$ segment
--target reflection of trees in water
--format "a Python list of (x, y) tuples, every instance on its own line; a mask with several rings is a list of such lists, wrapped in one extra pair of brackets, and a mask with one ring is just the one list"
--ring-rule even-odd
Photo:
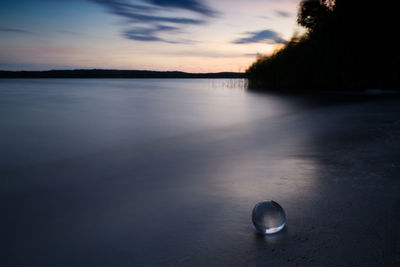
[(221, 89), (219, 88), (233, 89), (237, 89), (244, 90), (248, 88), (248, 80), (246, 79), (209, 79), (208, 82), (208, 88), (217, 89), (215, 88)]

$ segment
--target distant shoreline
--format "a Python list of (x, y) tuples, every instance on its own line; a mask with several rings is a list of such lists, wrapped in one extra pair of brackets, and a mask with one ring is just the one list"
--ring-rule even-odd
[(114, 70), (92, 69), (77, 69), (73, 70), (58, 70), (36, 71), (8, 71), (0, 70), (0, 78), (65, 78), (246, 78), (246, 73), (232, 72), (206, 73), (189, 73), (177, 71), (159, 71), (137, 70)]

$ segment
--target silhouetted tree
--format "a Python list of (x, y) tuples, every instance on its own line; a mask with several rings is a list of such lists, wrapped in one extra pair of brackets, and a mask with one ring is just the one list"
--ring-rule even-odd
[(298, 24), (312, 31), (319, 27), (327, 18), (333, 10), (335, 2), (334, 0), (302, 0), (299, 6), (299, 10), (297, 20)]
[(249, 87), (254, 88), (272, 89), (292, 91), (297, 89), (302, 90), (348, 90), (374, 88), (396, 89), (400, 91), (400, 69), (398, 65), (400, 61), (400, 50), (393, 34), (397, 33), (397, 24), (398, 12), (394, 1), (332, 0), (301, 0), (299, 8), (298, 23), (310, 30), (301, 38), (295, 38), (279, 51), (271, 55), (260, 58), (246, 71), (249, 82)]

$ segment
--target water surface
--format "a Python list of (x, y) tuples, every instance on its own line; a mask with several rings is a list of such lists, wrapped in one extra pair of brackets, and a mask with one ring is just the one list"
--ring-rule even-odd
[(137, 79), (133, 80), (125, 79), (45, 79), (27, 80), (0, 80), (0, 109), (2, 138), (0, 144), (2, 148), (0, 164), (4, 167), (19, 166), (72, 157), (93, 152), (163, 139), (232, 125), (284, 113), (288, 111), (284, 104), (277, 100), (265, 98), (260, 98), (245, 91), (245, 80), (237, 79), (228, 80), (188, 79)]
[[(398, 184), (394, 178), (399, 171), (392, 154), (400, 142), (386, 127), (395, 128), (399, 110), (394, 102), (354, 103), (324, 105), (298, 97), (287, 97), (253, 93), (245, 90), (243, 80), (177, 80), (39, 79), (35, 80), (0, 80), (0, 237), (0, 265), (191, 265), (211, 266), (216, 265), (279, 265), (293, 263), (303, 265), (327, 265), (334, 257), (337, 264), (370, 264), (393, 263), (395, 251), (392, 240), (396, 210)], [(251, 227), (251, 211), (256, 203), (270, 198), (283, 206), (287, 216), (287, 228), (278, 235), (266, 238), (257, 236)], [(381, 235), (374, 235), (369, 229), (383, 228)], [(375, 167), (366, 170), (366, 163)], [(375, 205), (380, 206), (384, 208), (370, 209)], [(375, 178), (380, 178), (378, 187)]]

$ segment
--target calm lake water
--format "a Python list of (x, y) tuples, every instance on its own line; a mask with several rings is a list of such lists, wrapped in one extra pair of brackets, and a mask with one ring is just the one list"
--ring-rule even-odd
[[(336, 262), (375, 263), (381, 242), (364, 234), (374, 227), (367, 218), (386, 218), (381, 213), (389, 214), (390, 210), (374, 209), (372, 213), (367, 200), (373, 193), (376, 199), (390, 204), (396, 194), (379, 194), (375, 187), (367, 187), (373, 172), (363, 173), (363, 165), (356, 160), (375, 163), (375, 170), (379, 170), (376, 159), (364, 160), (352, 145), (371, 139), (382, 120), (377, 112), (371, 112), (370, 118), (365, 115), (368, 110), (380, 110), (379, 105), (366, 108), (362, 104), (324, 105), (297, 97), (286, 97), (250, 92), (245, 89), (245, 80), (111, 79), (29, 79), (23, 80), (0, 80), (0, 265), (169, 265), (222, 265), (253, 266), (294, 263), (305, 265), (315, 263), (325, 265), (335, 255)], [(273, 199), (282, 205), (287, 215), (287, 228), (280, 234), (265, 238), (255, 235), (251, 225), (251, 211), (255, 204), (265, 199)], [(374, 147), (364, 145), (363, 149), (375, 153), (363, 154), (383, 159)], [(386, 124), (390, 114), (398, 114), (385, 112)]]
[(228, 80), (209, 80), (205, 79), (187, 80), (139, 79), (135, 80), (123, 79), (113, 80), (79, 79), (75, 80), (61, 79), (47, 80), (0, 80), (0, 130), (2, 134), (0, 160), (0, 167), (15, 167), (68, 158), (109, 149), (149, 142), (171, 138), (229, 126), (263, 118), (287, 113), (292, 108), (277, 99), (260, 97), (245, 90), (245, 80), (238, 79)]

